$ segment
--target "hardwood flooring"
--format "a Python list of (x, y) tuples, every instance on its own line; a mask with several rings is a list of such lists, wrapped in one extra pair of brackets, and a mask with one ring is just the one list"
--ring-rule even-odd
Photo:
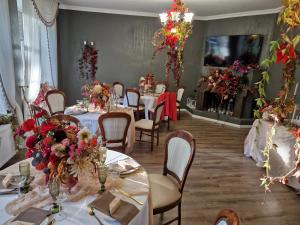
[[(300, 196), (288, 187), (281, 185), (274, 185), (272, 188), (272, 193), (267, 194), (267, 198), (264, 204), (264, 190), (260, 186), (260, 178), (264, 171), (256, 166), (254, 161), (243, 156), (243, 147), (244, 141), (249, 129), (241, 129), (224, 126), (201, 120), (191, 118), (188, 114), (182, 113), (181, 121), (171, 122), (171, 130), (167, 131), (165, 123), (160, 134), (160, 145), (154, 147), (154, 151), (150, 153), (150, 144), (137, 142), (134, 147), (134, 152), (130, 155), (143, 165), (149, 173), (161, 173), (164, 157), (164, 143), (166, 135), (173, 130), (182, 129), (191, 132), (196, 140), (197, 149), (195, 159), (190, 171), (186, 184), (183, 196), (182, 213), (182, 225), (212, 225), (217, 214), (222, 208), (230, 208), (236, 211), (239, 215), (243, 225), (300, 225)], [(166, 212), (164, 216), (166, 220), (177, 214), (177, 210)], [(15, 159), (11, 160), (8, 164), (11, 164), (20, 158), (18, 155)], [(155, 224), (159, 224), (159, 216), (155, 216)]]

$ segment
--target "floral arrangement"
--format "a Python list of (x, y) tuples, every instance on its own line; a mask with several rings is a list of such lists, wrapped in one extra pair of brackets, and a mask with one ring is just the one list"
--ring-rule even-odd
[(98, 51), (95, 47), (94, 45), (84, 44), (84, 46), (82, 48), (82, 53), (81, 57), (78, 61), (79, 65), (80, 75), (81, 78), (90, 79), (94, 81), (96, 78), (96, 74), (98, 67), (96, 66), (98, 58)]
[[(281, 177), (274, 178), (269, 175), (270, 166), (269, 157), (270, 151), (276, 150), (277, 146), (273, 142), (273, 138), (278, 124), (283, 123), (285, 118), (288, 118), (288, 115), (294, 111), (295, 106), (294, 97), (295, 99), (296, 90), (292, 95), (290, 92), (295, 81), (295, 76), (296, 66), (299, 61), (299, 54), (296, 50), (300, 42), (300, 35), (299, 31), (300, 23), (300, 4), (299, 0), (283, 0), (283, 8), (278, 18), (278, 22), (281, 26), (281, 32), (280, 39), (276, 41), (272, 41), (270, 44), (270, 48), (269, 57), (262, 62), (261, 66), (264, 70), (262, 73), (262, 79), (258, 84), (258, 88), (259, 96), (256, 100), (258, 108), (254, 113), (256, 117), (261, 117), (270, 119), (273, 123), (273, 124), (267, 138), (266, 146), (262, 153), (266, 159), (264, 163), (264, 168), (266, 169), (266, 173), (262, 179), (262, 185), (265, 189), (265, 191), (270, 191), (270, 186), (276, 181), (284, 183), (288, 183), (288, 177), (297, 174), (299, 178), (299, 158), (300, 154), (299, 147), (299, 129), (292, 129), (292, 133), (296, 139), (296, 144), (295, 148), (296, 154), (296, 168)], [(266, 101), (266, 94), (265, 89), (269, 82), (270, 77), (269, 70), (273, 64), (282, 64), (283, 71), (282, 78), (282, 86), (278, 93), (278, 96), (270, 101)]]
[(110, 87), (107, 85), (98, 81), (93, 81), (92, 83), (84, 85), (81, 90), (83, 98), (84, 97), (85, 97), (89, 98), (91, 103), (93, 103), (95, 107), (99, 107), (102, 109), (104, 108), (109, 99), (110, 95)]
[(245, 75), (249, 73), (252, 69), (256, 69), (260, 67), (259, 66), (258, 64), (250, 64), (246, 65), (242, 64), (240, 60), (235, 60), (233, 64), (233, 65), (230, 66), (230, 69), (234, 72), (238, 73), (242, 75)]
[(217, 93), (221, 98), (222, 101), (228, 99), (233, 98), (237, 95), (240, 88), (240, 77), (235, 75), (229, 70), (224, 70), (219, 69), (215, 70), (211, 70), (209, 75), (207, 76), (202, 77), (198, 82), (198, 86), (202, 86), (202, 83), (207, 83), (207, 89), (208, 91)]
[(154, 88), (155, 86), (155, 76), (151, 73), (149, 73), (144, 76), (140, 78), (139, 83), (139, 87), (144, 90), (148, 90)]
[(45, 98), (46, 94), (48, 91), (53, 89), (53, 88), (49, 86), (47, 82), (45, 83), (41, 83), (40, 88), (40, 90), (37, 97), (36, 98), (33, 102), (34, 105), (40, 105), (41, 103), (45, 102)]
[(41, 126), (36, 126), (34, 119), (30, 118), (25, 121), (21, 125), (16, 131), (15, 135), (25, 140), (26, 158), (33, 157), (32, 164), (36, 169), (45, 173), (46, 181), (54, 177), (60, 178), (61, 182), (70, 187), (74, 186), (77, 183), (79, 174), (89, 173), (94, 171), (94, 165), (99, 157), (97, 149), (97, 138), (92, 136), (90, 132), (87, 128), (81, 129), (81, 130), (75, 126), (53, 119), (49, 119), (43, 122)]
[(192, 33), (192, 27), (191, 23), (180, 20), (176, 21), (172, 20), (172, 13), (178, 13), (183, 14), (188, 12), (188, 8), (179, 0), (173, 0), (173, 3), (167, 13), (167, 20), (163, 27), (156, 31), (153, 38), (152, 43), (155, 48), (153, 58), (155, 57), (157, 53), (161, 52), (162, 50), (167, 49), (167, 58), (165, 66), (166, 66), (165, 72), (166, 74), (166, 81), (169, 82), (169, 75), (171, 71), (173, 72), (175, 81), (177, 86), (179, 86), (181, 77), (180, 72), (183, 71), (183, 53), (186, 42), (188, 38)]

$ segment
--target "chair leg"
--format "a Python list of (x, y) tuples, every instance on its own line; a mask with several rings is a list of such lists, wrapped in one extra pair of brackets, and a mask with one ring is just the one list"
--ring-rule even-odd
[(140, 140), (141, 142), (143, 132), (141, 130), (140, 133)]
[(170, 129), (170, 117), (168, 115), (167, 126), (169, 132)]
[(151, 134), (151, 153), (153, 151), (154, 137), (154, 132), (152, 129)]
[(140, 118), (140, 111), (137, 110), (136, 113), (136, 120), (137, 122)]
[(180, 107), (178, 107), (178, 120), (180, 120)]
[(160, 216), (160, 224), (163, 224), (164, 214), (165, 213), (161, 213)]
[(178, 205), (178, 225), (181, 225), (181, 201)]
[(157, 131), (157, 147), (159, 144), (159, 128)]

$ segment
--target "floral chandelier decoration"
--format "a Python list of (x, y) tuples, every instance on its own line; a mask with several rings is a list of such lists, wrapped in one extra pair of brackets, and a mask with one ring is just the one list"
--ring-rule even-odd
[(165, 49), (167, 49), (167, 56), (165, 73), (166, 75), (166, 81), (168, 84), (170, 72), (172, 71), (174, 76), (175, 82), (178, 87), (180, 83), (181, 74), (184, 70), (183, 65), (183, 54), (185, 45), (188, 38), (192, 33), (192, 26), (191, 22), (194, 14), (189, 12), (188, 8), (179, 0), (173, 0), (171, 7), (168, 11), (160, 14), (160, 19), (162, 24), (162, 28), (155, 32), (152, 43), (155, 48), (153, 58), (160, 52)]
[[(277, 150), (277, 145), (273, 142), (273, 138), (276, 132), (276, 128), (278, 124), (283, 123), (294, 110), (295, 106), (295, 97), (297, 93), (298, 84), (296, 86), (293, 94), (291, 94), (291, 90), (295, 82), (295, 77), (296, 65), (299, 64), (300, 54), (295, 50), (299, 47), (300, 41), (300, 35), (299, 31), (300, 25), (300, 0), (283, 0), (283, 8), (278, 19), (278, 23), (282, 28), (280, 38), (278, 41), (272, 41), (270, 45), (270, 53), (268, 58), (263, 61), (261, 67), (265, 70), (262, 74), (262, 80), (258, 84), (259, 97), (256, 101), (259, 109), (255, 111), (255, 116), (260, 117), (262, 113), (263, 118), (267, 118), (273, 122), (271, 129), (268, 135), (267, 134), (266, 146), (263, 152), (265, 159), (264, 166), (266, 169), (266, 175), (261, 180), (266, 191), (270, 191), (270, 185), (275, 182), (288, 183), (288, 177), (295, 176), (300, 180), (300, 128), (294, 128), (290, 131), (296, 140), (295, 151), (295, 167), (290, 171), (281, 177), (271, 177), (269, 173), (271, 168), (270, 165), (270, 151)], [(282, 86), (276, 98), (270, 101), (266, 100), (266, 94), (265, 89), (269, 82), (270, 77), (269, 70), (273, 64), (282, 64), (283, 71), (282, 78)]]
[(98, 69), (97, 65), (98, 57), (98, 51), (95, 46), (93, 41), (89, 44), (88, 45), (85, 41), (84, 44), (82, 48), (82, 51), (80, 59), (78, 60), (80, 75), (80, 77), (86, 79), (86, 80), (91, 79), (93, 82), (96, 78), (96, 73)]

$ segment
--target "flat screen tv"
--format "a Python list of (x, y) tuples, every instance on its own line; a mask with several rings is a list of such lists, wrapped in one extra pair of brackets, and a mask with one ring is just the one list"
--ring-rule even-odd
[(220, 36), (211, 36), (206, 39), (205, 53), (204, 62), (204, 66), (227, 67), (233, 64), (235, 60), (240, 60), (242, 64), (246, 65), (259, 63), (260, 57), (263, 41), (263, 36), (255, 34), (253, 35), (242, 35)]

